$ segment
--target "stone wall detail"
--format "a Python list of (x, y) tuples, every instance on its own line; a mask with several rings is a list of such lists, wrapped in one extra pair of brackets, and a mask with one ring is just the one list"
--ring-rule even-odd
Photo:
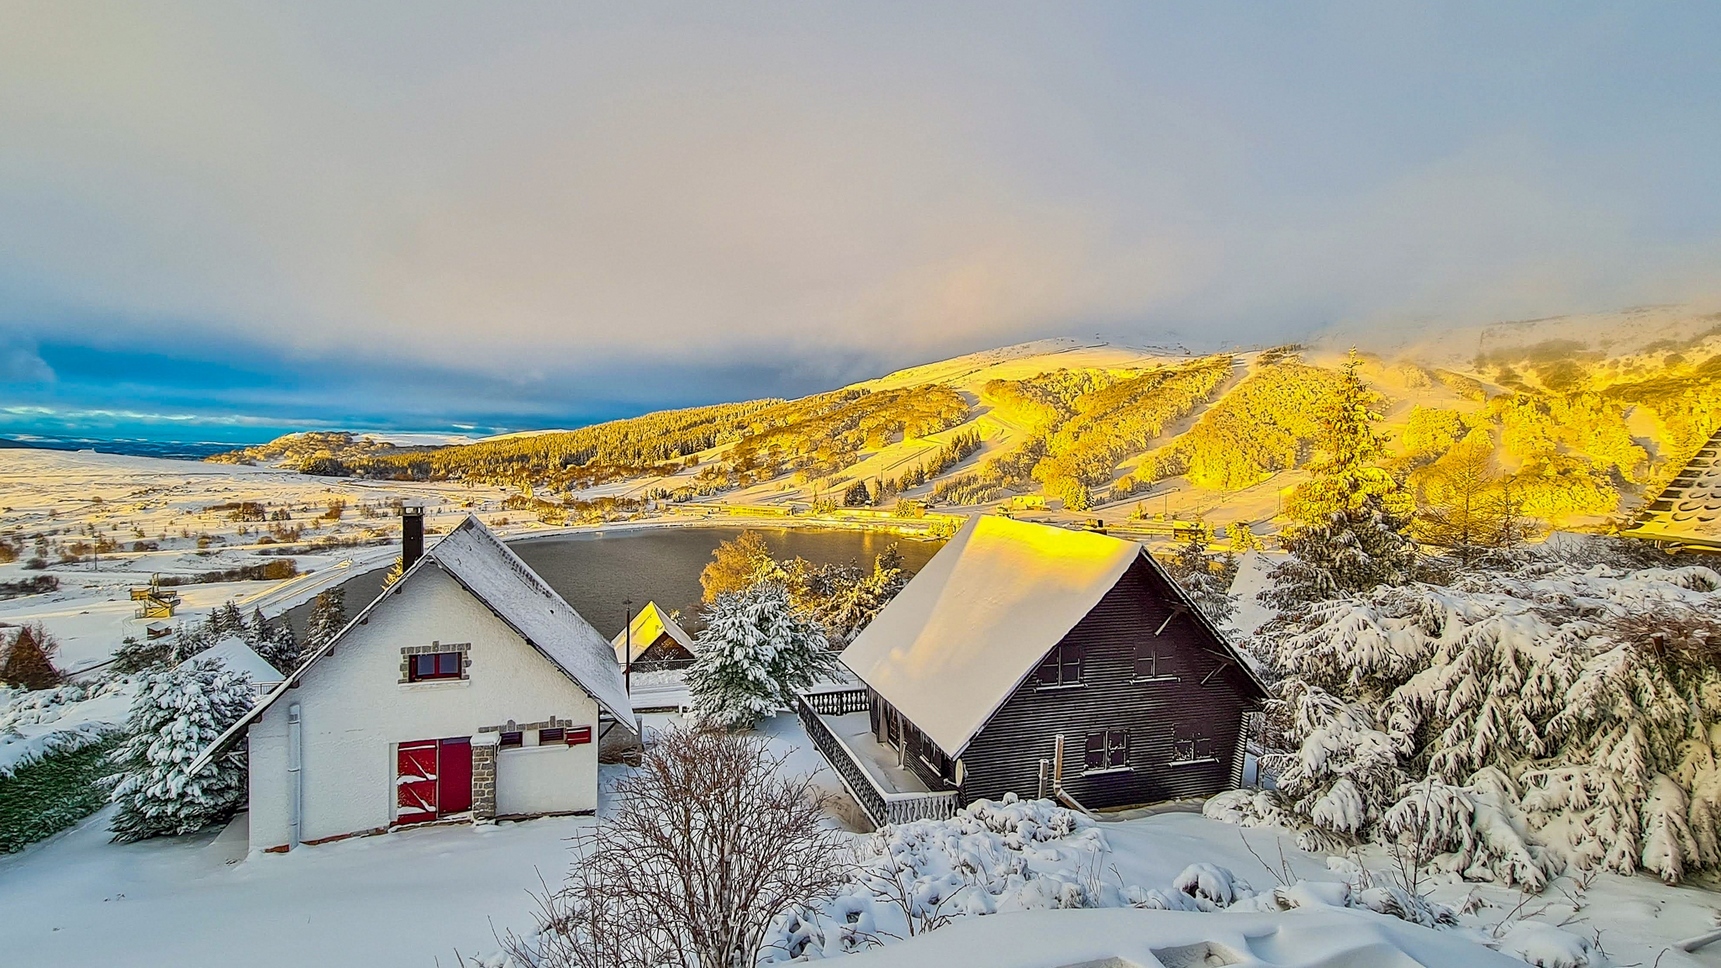
[(474, 823), (492, 822), (496, 816), (496, 777), (499, 734), (492, 732), (471, 737), (472, 771), (471, 811)]

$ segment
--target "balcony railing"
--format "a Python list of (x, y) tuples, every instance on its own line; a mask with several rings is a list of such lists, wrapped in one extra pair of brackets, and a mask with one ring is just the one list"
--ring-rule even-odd
[(866, 689), (827, 689), (799, 695), (797, 712), (808, 736), (876, 827), (928, 819), (946, 819), (954, 815), (959, 805), (959, 791), (908, 793), (884, 789), (860, 760), (822, 718), (869, 711), (869, 701)]

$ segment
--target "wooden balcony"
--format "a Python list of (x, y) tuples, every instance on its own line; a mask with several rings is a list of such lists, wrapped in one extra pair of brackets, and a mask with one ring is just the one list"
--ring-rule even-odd
[(867, 689), (838, 687), (809, 691), (798, 696), (797, 711), (808, 736), (876, 827), (927, 819), (945, 819), (953, 816), (960, 805), (960, 792), (955, 790), (931, 791), (918, 777), (898, 764), (898, 751), (878, 743), (870, 729)]

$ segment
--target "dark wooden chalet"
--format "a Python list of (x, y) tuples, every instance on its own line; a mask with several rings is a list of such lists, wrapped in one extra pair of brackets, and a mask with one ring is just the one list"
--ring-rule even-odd
[[(863, 696), (810, 696), (804, 719), (835, 723), (829, 714), (867, 711), (873, 740), (895, 754), (896, 765), (952, 807), (983, 798), (1048, 796), (1093, 809), (1210, 795), (1241, 783), (1245, 724), (1267, 694), (1242, 657), (1138, 543), (981, 514), (968, 522), (843, 654), (843, 661), (865, 683)], [(884, 823), (918, 814), (903, 811), (904, 796), (877, 782)], [(861, 778), (852, 767), (868, 759), (820, 742), (821, 749), (855, 761), (836, 765), (852, 788)]]
[(681, 669), (691, 665), (695, 658), (693, 638), (672, 618), (653, 602), (648, 602), (623, 630), (612, 641), (619, 664), (628, 665), (627, 651), (630, 646), (632, 650), (631, 667), (636, 670), (669, 669)]

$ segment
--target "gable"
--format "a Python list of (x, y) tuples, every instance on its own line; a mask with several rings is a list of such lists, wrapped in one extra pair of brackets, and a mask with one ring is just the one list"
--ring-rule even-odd
[[(1082, 620), (1041, 659), (1020, 686), (1024, 689), (1036, 689), (1039, 669), (1062, 650), (1072, 647), (1081, 650), (1084, 664), (1095, 680), (1139, 679), (1136, 659), (1154, 655), (1165, 664), (1154, 675), (1194, 680), (1203, 685), (1223, 685), (1225, 693), (1249, 704), (1265, 698), (1265, 691), (1252, 674), (1246, 661), (1182, 594), (1180, 588), (1145, 552)], [(1094, 663), (1105, 663), (1116, 668), (1092, 668)]]
[[(545, 718), (596, 709), (598, 704), (548, 658), (529, 647), (521, 636), (450, 576), (433, 567), (419, 573), (411, 583), (399, 582), (316, 663), (306, 669), (292, 698), (306, 706), (308, 717), (348, 719), (360, 724), (386, 721), (408, 734), (456, 735), (525, 715)], [(467, 664), (460, 681), (409, 682), (404, 663), (413, 650), (458, 651)]]
[(333, 639), (325, 643), (264, 698), (201, 753), (191, 768), (194, 772), (229, 745), (247, 726), (350, 640), (363, 641), (361, 631), (388, 601), (422, 586), (458, 587), (467, 602), (485, 610), (513, 634), (500, 639), (542, 657), (558, 673), (631, 731), (636, 728), (629, 697), (607, 643), (583, 618), (476, 518), (469, 514), (459, 526), (442, 538), (399, 579), (360, 611)]

